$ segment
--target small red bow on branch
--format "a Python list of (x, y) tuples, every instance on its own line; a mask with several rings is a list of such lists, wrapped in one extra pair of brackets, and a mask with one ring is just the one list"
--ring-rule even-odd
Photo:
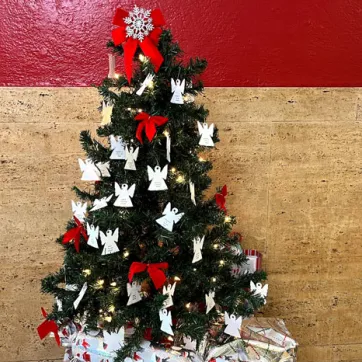
[[(55, 321), (46, 319), (45, 321), (42, 322), (37, 328), (38, 334), (40, 338), (40, 339), (44, 339), (49, 333), (53, 333), (55, 337), (57, 343), (59, 347), (61, 343), (60, 341), (60, 337), (58, 333), (58, 327)], [(45, 308), (41, 308), (42, 314), (45, 319), (48, 315), (44, 309)]]
[(133, 262), (130, 267), (128, 278), (129, 278), (129, 282), (131, 283), (134, 275), (135, 274), (148, 270), (147, 271), (150, 277), (153, 282), (156, 289), (157, 289), (161, 288), (164, 284), (166, 280), (166, 277), (164, 273), (161, 269), (168, 269), (168, 264), (167, 262), (159, 263), (148, 264), (139, 262)]
[(137, 114), (134, 119), (137, 121), (141, 121), (138, 125), (138, 127), (136, 133), (136, 138), (141, 142), (139, 143), (143, 144), (142, 133), (143, 130), (145, 130), (145, 133), (149, 141), (151, 142), (154, 137), (156, 133), (156, 126), (160, 126), (164, 124), (168, 121), (168, 118), (160, 116), (151, 116), (144, 112), (140, 112), (142, 113)]
[(119, 27), (112, 31), (112, 37), (113, 41), (116, 46), (122, 44), (124, 51), (125, 69), (128, 81), (130, 83), (132, 75), (132, 64), (133, 58), (138, 46), (139, 45), (145, 55), (150, 58), (156, 72), (158, 71), (164, 59), (157, 47), (161, 33), (162, 33), (161, 26), (166, 25), (161, 11), (158, 9), (151, 11), (145, 11), (144, 9), (135, 7), (135, 9), (129, 13), (120, 8), (117, 9), (112, 23)]
[(70, 241), (74, 240), (74, 245), (77, 252), (81, 251), (80, 250), (80, 238), (81, 234), (86, 241), (88, 240), (88, 236), (85, 229), (84, 228), (82, 223), (75, 217), (74, 216), (75, 223), (76, 221), (77, 226), (69, 230), (64, 234), (63, 239), (63, 244), (69, 243)]
[(228, 186), (224, 185), (220, 193), (216, 193), (215, 196), (216, 203), (220, 209), (227, 213), (226, 207), (225, 207), (227, 192), (227, 187)]

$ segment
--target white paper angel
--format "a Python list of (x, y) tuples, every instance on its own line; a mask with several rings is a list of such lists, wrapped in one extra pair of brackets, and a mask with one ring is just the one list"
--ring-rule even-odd
[(192, 339), (190, 336), (183, 336), (183, 341), (184, 345), (183, 348), (188, 350), (195, 351), (196, 351), (196, 347), (197, 341)]
[(110, 157), (110, 159), (117, 160), (125, 160), (126, 158), (126, 152), (125, 147), (126, 145), (121, 136), (117, 136), (111, 135), (110, 138), (111, 148), (113, 151)]
[(79, 305), (79, 304), (83, 298), (87, 289), (88, 285), (87, 287), (87, 282), (85, 282), (82, 287), (82, 288), (79, 293), (78, 297), (76, 299), (73, 303), (74, 309), (77, 309)]
[(108, 352), (114, 352), (120, 349), (124, 346), (124, 339), (125, 331), (124, 327), (121, 327), (118, 331), (117, 333), (113, 332), (110, 333), (105, 330), (103, 330), (104, 343), (107, 345), (106, 350)]
[(89, 210), (91, 211), (95, 211), (104, 208), (108, 206), (108, 203), (111, 199), (113, 195), (112, 193), (111, 195), (107, 197), (107, 196), (100, 199), (96, 199), (94, 200), (92, 209)]
[(173, 331), (171, 327), (173, 324), (172, 325), (172, 320), (171, 311), (168, 312), (167, 309), (160, 309), (159, 313), (160, 321), (162, 322), (161, 325), (161, 330), (166, 333), (172, 335), (174, 335)]
[(157, 166), (153, 169), (149, 166), (147, 166), (148, 176), (150, 182), (151, 180), (151, 182), (148, 189), (150, 191), (157, 191), (166, 190), (168, 189), (167, 185), (164, 180), (168, 179), (167, 178), (168, 169), (168, 165), (165, 165), (161, 172), (161, 166)]
[(90, 226), (88, 222), (87, 224), (87, 231), (88, 239), (87, 244), (90, 246), (98, 249), (99, 248), (98, 244), (99, 232), (99, 227), (97, 226), (96, 228), (93, 224), (91, 225)]
[(143, 93), (146, 87), (151, 85), (154, 78), (154, 75), (149, 73), (143, 82), (140, 88), (136, 93), (137, 95), (141, 96)]
[(207, 123), (205, 123), (201, 124), (198, 120), (197, 122), (198, 126), (198, 130), (201, 137), (199, 143), (199, 145), (211, 147), (215, 146), (213, 141), (212, 138), (214, 131), (214, 124), (212, 124), (211, 123), (210, 128)]
[(208, 314), (215, 306), (215, 300), (214, 302), (215, 292), (211, 290), (210, 289), (209, 294), (205, 294), (206, 308), (207, 306), (206, 314)]
[(138, 302), (142, 300), (141, 289), (141, 285), (137, 282), (133, 282), (131, 283), (127, 283), (127, 293), (129, 297), (127, 305), (128, 306)]
[(102, 106), (102, 118), (101, 125), (106, 125), (110, 123), (111, 123), (111, 119), (113, 108), (113, 104), (108, 102), (107, 103), (103, 101)]
[(205, 236), (201, 237), (203, 238), (198, 237), (194, 238), (193, 241), (193, 248), (194, 254), (193, 258), (192, 263), (195, 263), (201, 260), (202, 260), (202, 250), (204, 242)]
[(83, 205), (81, 202), (77, 202), (75, 203), (72, 199), (71, 203), (72, 205), (72, 210), (73, 214), (79, 221), (83, 223), (84, 221), (85, 215), (87, 211), (87, 205), (86, 201)]
[(123, 184), (120, 186), (116, 181), (115, 184), (115, 194), (117, 197), (116, 201), (114, 202), (114, 206), (121, 207), (133, 207), (133, 203), (132, 203), (131, 199), (134, 195), (135, 189), (135, 184), (133, 184), (129, 189), (127, 184)]
[(171, 285), (172, 284), (168, 284), (166, 288), (165, 284), (163, 287), (163, 295), (167, 295), (167, 299), (163, 302), (163, 308), (167, 308), (173, 306), (173, 298), (172, 298), (174, 294), (176, 285), (176, 282)]
[(110, 177), (111, 175), (109, 171), (110, 165), (110, 161), (103, 163), (102, 162), (98, 162), (96, 165), (100, 172), (102, 177)]
[(83, 160), (79, 158), (78, 160), (80, 168), (82, 172), (82, 176), (81, 180), (84, 181), (99, 181), (101, 180), (100, 176), (101, 174), (99, 170), (96, 166), (91, 159), (86, 159), (84, 162)]
[(106, 234), (104, 234), (101, 230), (100, 232), (101, 242), (104, 247), (102, 253), (102, 255), (107, 255), (115, 253), (119, 251), (119, 249), (116, 243), (118, 242), (119, 232), (118, 227), (113, 233), (113, 235), (111, 230), (107, 230)]
[(180, 220), (184, 214), (185, 213), (178, 213), (178, 209), (176, 208), (172, 208), (171, 210), (171, 203), (169, 202), (166, 206), (163, 212), (163, 216), (160, 218), (156, 220), (156, 222), (167, 230), (171, 232), (172, 232), (173, 228), (173, 225), (180, 221)]
[(226, 311), (225, 313), (225, 325), (227, 326), (223, 332), (227, 334), (233, 336), (237, 338), (240, 338), (240, 331), (242, 322), (242, 318), (240, 315), (237, 319), (237, 316), (233, 314), (230, 315), (230, 317)]
[(266, 299), (268, 291), (268, 284), (266, 284), (265, 283), (264, 288), (261, 283), (256, 283), (256, 286), (255, 283), (252, 281), (250, 281), (250, 288), (251, 292), (255, 292), (252, 294), (262, 296), (260, 297), (264, 298), (264, 304), (266, 304)]
[(128, 149), (127, 145), (126, 147), (126, 163), (124, 169), (129, 170), (136, 170), (135, 160), (136, 161), (137, 161), (139, 149), (139, 147), (137, 147), (134, 151), (134, 148), (132, 146)]
[(184, 104), (183, 95), (183, 94), (185, 90), (185, 80), (182, 80), (182, 82), (178, 79), (177, 78), (176, 83), (172, 77), (171, 80), (171, 90), (173, 94), (173, 95), (170, 102), (176, 104)]

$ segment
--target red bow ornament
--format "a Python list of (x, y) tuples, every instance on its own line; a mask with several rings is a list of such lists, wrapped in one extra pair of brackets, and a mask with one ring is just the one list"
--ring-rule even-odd
[(116, 46), (122, 44), (124, 51), (125, 69), (128, 81), (130, 83), (132, 75), (132, 64), (133, 58), (138, 46), (139, 45), (145, 55), (150, 58), (156, 72), (158, 71), (164, 59), (157, 47), (160, 35), (162, 33), (161, 26), (166, 25), (161, 11), (158, 9), (152, 11), (134, 6), (134, 9), (128, 13), (124, 10), (120, 8), (117, 9), (112, 23), (119, 27), (112, 31), (112, 37), (113, 41)]
[(156, 289), (157, 289), (161, 288), (164, 284), (166, 280), (166, 277), (164, 273), (161, 269), (168, 269), (168, 264), (167, 262), (161, 263), (157, 263), (149, 264), (138, 262), (133, 262), (130, 267), (130, 268), (128, 277), (131, 284), (134, 274), (136, 274), (147, 270), (148, 273)]
[[(44, 339), (48, 334), (53, 333), (58, 346), (60, 346), (61, 342), (60, 341), (60, 337), (58, 333), (58, 327), (55, 321), (46, 319), (45, 321), (42, 322), (37, 328), (38, 334), (40, 338), (40, 339)], [(45, 308), (41, 308), (42, 314), (45, 319), (48, 315), (44, 309)]]
[(137, 114), (134, 119), (141, 122), (138, 125), (136, 133), (136, 138), (141, 142), (139, 143), (143, 144), (142, 133), (145, 129), (145, 133), (149, 141), (151, 142), (154, 137), (156, 133), (156, 126), (160, 126), (164, 124), (168, 121), (168, 118), (160, 116), (150, 116), (148, 113), (142, 112), (138, 114)]
[(88, 236), (85, 229), (84, 228), (82, 223), (75, 217), (74, 216), (75, 223), (76, 221), (77, 226), (69, 230), (64, 234), (63, 239), (63, 244), (69, 243), (70, 241), (74, 240), (74, 245), (77, 252), (81, 251), (80, 250), (80, 238), (81, 234), (86, 241), (88, 240)]
[(226, 206), (225, 207), (226, 201), (227, 191), (227, 187), (228, 186), (224, 185), (220, 193), (216, 193), (215, 196), (216, 203), (220, 209), (227, 213)]

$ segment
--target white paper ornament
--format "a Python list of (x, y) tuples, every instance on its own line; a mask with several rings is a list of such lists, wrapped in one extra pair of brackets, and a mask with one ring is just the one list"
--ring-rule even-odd
[(197, 342), (196, 340), (192, 340), (190, 336), (183, 336), (183, 341), (184, 345), (183, 348), (188, 350), (195, 351), (196, 351), (196, 346)]
[(113, 150), (113, 151), (110, 157), (110, 159), (117, 160), (125, 160), (126, 158), (126, 151), (125, 149), (126, 145), (121, 136), (116, 136), (112, 135), (110, 136), (111, 150)]
[(126, 147), (126, 163), (124, 169), (129, 170), (136, 170), (135, 161), (137, 161), (139, 149), (139, 147), (138, 147), (134, 150), (133, 146), (132, 148), (131, 146), (129, 150), (127, 146)]
[(91, 225), (90, 226), (88, 222), (87, 225), (87, 231), (88, 239), (87, 244), (90, 246), (98, 249), (99, 228), (98, 226), (96, 227), (95, 228), (93, 224)]
[(166, 190), (168, 189), (167, 185), (164, 180), (168, 179), (167, 178), (168, 169), (168, 165), (165, 165), (161, 172), (161, 166), (157, 166), (153, 169), (149, 166), (147, 166), (148, 176), (150, 182), (151, 180), (151, 182), (148, 189), (150, 191), (159, 191)]
[(101, 180), (100, 176), (101, 174), (99, 170), (95, 165), (91, 159), (86, 159), (84, 162), (83, 160), (79, 158), (78, 160), (80, 168), (82, 172), (82, 176), (81, 180), (84, 181), (99, 181)]
[(255, 283), (252, 281), (250, 281), (250, 288), (251, 292), (255, 292), (252, 294), (262, 296), (260, 297), (264, 298), (264, 304), (266, 304), (266, 299), (268, 291), (268, 284), (266, 284), (265, 283), (264, 288), (261, 283), (256, 283), (256, 286)]
[(194, 238), (193, 241), (193, 248), (194, 254), (193, 258), (192, 263), (195, 263), (201, 260), (202, 260), (202, 250), (204, 242), (205, 236), (201, 237), (203, 238), (198, 237)]
[(214, 299), (215, 295), (215, 292), (210, 290), (209, 293), (210, 294), (205, 294), (206, 308), (207, 306), (206, 314), (207, 314), (215, 307), (215, 303)]
[(198, 130), (201, 137), (199, 143), (199, 145), (211, 147), (215, 146), (213, 141), (212, 138), (214, 131), (214, 124), (211, 124), (209, 128), (207, 123), (205, 123), (201, 124), (198, 120), (197, 122), (198, 126)]
[(73, 303), (74, 309), (77, 309), (79, 305), (79, 304), (83, 298), (87, 289), (87, 283), (85, 282), (82, 287), (82, 289), (81, 289), (77, 298)]
[(103, 163), (102, 162), (98, 162), (96, 165), (100, 172), (102, 177), (110, 177), (111, 175), (109, 171), (110, 165), (110, 161)]
[(57, 305), (57, 309), (59, 313), (60, 312), (63, 311), (62, 304), (62, 300), (57, 297), (55, 297), (55, 301)]
[(102, 118), (101, 125), (106, 125), (110, 123), (111, 123), (111, 119), (113, 108), (113, 104), (109, 102), (107, 102), (107, 103), (103, 101), (102, 106)]
[(76, 204), (73, 200), (71, 201), (73, 216), (74, 216), (81, 222), (83, 223), (84, 221), (85, 215), (87, 211), (87, 205), (86, 201), (83, 205), (81, 202), (76, 202)]
[(111, 195), (107, 197), (107, 196), (100, 199), (96, 199), (94, 200), (92, 209), (89, 210), (91, 211), (95, 211), (104, 208), (108, 206), (108, 203), (111, 199), (113, 195), (112, 193)]
[(137, 95), (141, 96), (143, 93), (146, 87), (151, 85), (153, 81), (154, 77), (154, 75), (149, 73), (143, 82), (140, 88), (136, 93)]
[(173, 225), (180, 221), (180, 220), (184, 214), (185, 213), (178, 213), (178, 209), (176, 208), (172, 208), (171, 210), (171, 203), (168, 203), (165, 208), (163, 212), (163, 216), (160, 218), (156, 220), (156, 222), (167, 230), (171, 232), (172, 232), (173, 229)]
[(116, 64), (116, 60), (115, 55), (111, 54), (108, 54), (109, 58), (109, 69), (108, 78), (112, 78), (110, 79), (116, 78), (115, 68)]
[(125, 29), (126, 33), (126, 37), (131, 37), (137, 40), (137, 39), (141, 42), (147, 37), (154, 28), (153, 21), (151, 14), (151, 10), (147, 9), (141, 8), (135, 5), (133, 11), (129, 12), (127, 17), (123, 18), (124, 21), (127, 25)]
[(195, 184), (191, 181), (189, 181), (190, 193), (190, 195), (191, 199), (195, 206), (196, 206), (195, 193)]
[(161, 330), (166, 333), (170, 335), (174, 335), (173, 331), (171, 327), (173, 324), (172, 325), (172, 320), (171, 311), (168, 312), (167, 309), (160, 309), (159, 313), (160, 321), (162, 322), (161, 325)]
[(124, 346), (124, 337), (125, 331), (124, 327), (121, 327), (118, 331), (117, 333), (113, 332), (110, 333), (105, 330), (103, 330), (104, 343), (107, 345), (106, 350), (108, 352), (115, 352), (120, 349)]
[(129, 297), (127, 305), (128, 306), (138, 302), (142, 300), (141, 289), (141, 285), (137, 282), (133, 282), (130, 284), (131, 283), (127, 283), (127, 293)]
[(182, 80), (182, 82), (178, 79), (177, 78), (176, 83), (172, 77), (171, 80), (171, 90), (173, 94), (173, 95), (170, 102), (176, 104), (183, 104), (184, 102), (183, 98), (183, 94), (185, 90), (185, 80)]
[(107, 230), (106, 234), (105, 235), (102, 231), (100, 232), (101, 242), (104, 247), (102, 253), (102, 255), (107, 255), (115, 253), (119, 251), (119, 249), (116, 243), (118, 242), (119, 232), (118, 227), (113, 233), (113, 235), (111, 230)]
[(230, 317), (226, 311), (225, 313), (225, 325), (227, 326), (223, 332), (227, 334), (233, 336), (237, 338), (240, 338), (240, 331), (242, 322), (242, 318), (240, 315), (237, 319), (237, 316), (233, 314), (230, 315)]
[(172, 284), (168, 284), (166, 288), (165, 284), (163, 287), (163, 295), (167, 295), (167, 299), (163, 302), (163, 308), (167, 308), (172, 306), (173, 304), (173, 298), (172, 298), (174, 294), (176, 285), (176, 282), (171, 285)]
[(170, 161), (171, 163), (171, 138), (169, 132), (167, 132), (166, 134), (165, 132), (166, 140), (166, 157), (169, 163)]
[(127, 184), (123, 184), (120, 186), (116, 181), (115, 184), (115, 194), (117, 197), (116, 201), (114, 202), (114, 206), (121, 207), (133, 207), (133, 205), (131, 199), (134, 195), (135, 189), (135, 184), (133, 184), (129, 189)]

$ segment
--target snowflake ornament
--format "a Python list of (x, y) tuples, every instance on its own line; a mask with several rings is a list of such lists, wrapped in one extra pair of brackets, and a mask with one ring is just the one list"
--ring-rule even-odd
[(129, 16), (123, 19), (126, 24), (127, 24), (126, 29), (126, 35), (140, 41), (143, 41), (145, 37), (149, 35), (149, 34), (154, 28), (152, 21), (151, 14), (151, 10), (147, 10), (143, 8), (139, 8), (139, 7), (135, 5), (133, 11), (129, 11)]

